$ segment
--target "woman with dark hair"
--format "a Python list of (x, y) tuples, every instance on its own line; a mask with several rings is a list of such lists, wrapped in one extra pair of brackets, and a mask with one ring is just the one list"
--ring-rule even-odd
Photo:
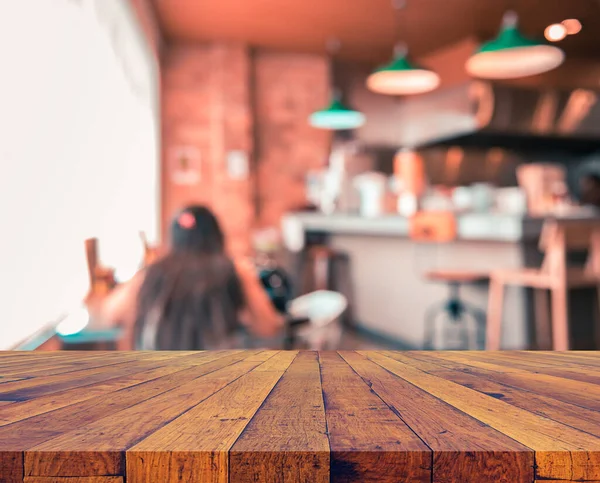
[(252, 333), (261, 336), (270, 336), (276, 334), (283, 324), (283, 319), (275, 309), (263, 288), (252, 265), (243, 261), (232, 261), (225, 253), (225, 239), (217, 220), (209, 209), (201, 206), (190, 206), (179, 213), (171, 225), (171, 245), (169, 253), (136, 275), (131, 281), (116, 289), (106, 301), (103, 308), (103, 317), (109, 321), (122, 324), (125, 333), (119, 349), (166, 350), (196, 350), (240, 347), (239, 330), (243, 325)]

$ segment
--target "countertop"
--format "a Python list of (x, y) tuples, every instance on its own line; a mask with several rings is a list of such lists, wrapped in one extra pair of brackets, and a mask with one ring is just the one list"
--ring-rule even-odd
[[(301, 229), (305, 231), (320, 232), (334, 234), (380, 236), (394, 236), (407, 237), (409, 233), (409, 218), (399, 215), (386, 215), (370, 218), (361, 216), (357, 214), (336, 214), (327, 215), (316, 212), (296, 212), (287, 214), (283, 219), (282, 228), (294, 237), (294, 231)], [(475, 241), (521, 242), (525, 239), (538, 236), (543, 222), (547, 218), (539, 217), (528, 217), (522, 215), (490, 212), (492, 213), (466, 213), (457, 215), (457, 240)], [(572, 215), (557, 217), (563, 219), (591, 219), (600, 218), (598, 212), (586, 208), (582, 208)]]
[(0, 482), (73, 482), (116, 483), (159, 482), (269, 482), (273, 481), (350, 482), (490, 482), (531, 483), (535, 481), (600, 481), (600, 353), (484, 352), (360, 352), (265, 351), (256, 350), (208, 352), (104, 352), (0, 353)]

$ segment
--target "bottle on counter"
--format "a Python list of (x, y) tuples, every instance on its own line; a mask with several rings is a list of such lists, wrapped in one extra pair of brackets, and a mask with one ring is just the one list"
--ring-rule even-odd
[(398, 198), (397, 208), (399, 213), (405, 216), (410, 216), (417, 212), (419, 208), (419, 200), (425, 191), (426, 183), (425, 169), (422, 157), (417, 153), (411, 150), (404, 149), (397, 152), (394, 161), (394, 174), (401, 188)]
[(354, 185), (359, 192), (360, 200), (360, 215), (367, 217), (374, 217), (381, 216), (385, 211), (385, 197), (387, 189), (387, 177), (381, 173), (375, 172), (368, 172), (354, 177)]

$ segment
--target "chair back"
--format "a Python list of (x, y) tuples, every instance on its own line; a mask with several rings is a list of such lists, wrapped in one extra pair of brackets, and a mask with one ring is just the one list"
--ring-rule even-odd
[(104, 267), (99, 263), (98, 246), (98, 238), (89, 238), (84, 241), (90, 284), (90, 290), (87, 299), (90, 300), (95, 296), (99, 296), (106, 295), (116, 284), (114, 276), (114, 270), (110, 268)]
[(90, 287), (92, 292), (96, 281), (96, 270), (98, 266), (98, 238), (89, 238), (91, 239), (86, 239), (84, 243), (85, 247), (89, 278), (90, 280)]
[(151, 246), (147, 239), (145, 232), (141, 231), (140, 230), (139, 235), (144, 249), (143, 262), (144, 266), (147, 266), (151, 264), (159, 258), (159, 252), (157, 247)]
[(600, 220), (596, 219), (582, 220), (551, 220), (545, 222), (541, 232), (539, 247), (546, 255), (541, 269), (556, 275), (564, 274), (567, 268), (567, 254), (576, 251), (587, 251), (588, 253), (585, 270), (594, 274), (600, 275)]

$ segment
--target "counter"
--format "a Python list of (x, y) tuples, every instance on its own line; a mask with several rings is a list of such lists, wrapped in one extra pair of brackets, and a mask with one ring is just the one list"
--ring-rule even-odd
[(600, 365), (599, 353), (473, 353), (258, 351), (207, 352), (37, 353), (0, 353), (0, 409), (0, 480), (6, 482), (92, 481), (97, 483), (150, 482), (268, 482), (281, 481), (342, 482), (457, 481), (469, 483), (600, 480), (600, 428), (596, 411), (600, 409), (598, 375), (593, 373)]
[[(300, 225), (304, 231), (322, 232), (339, 235), (409, 236), (409, 218), (397, 215), (390, 215), (373, 218), (367, 218), (356, 215), (347, 215), (343, 214), (325, 215), (318, 213), (293, 213), (286, 216), (283, 221), (284, 226), (294, 224)], [(457, 232), (459, 240), (516, 242), (522, 239), (525, 233), (524, 219), (520, 216), (496, 214), (465, 214), (457, 216)]]
[[(422, 348), (424, 343), (424, 321), (429, 308), (447, 298), (448, 288), (442, 284), (429, 282), (424, 275), (430, 270), (465, 270), (485, 272), (501, 268), (539, 267), (542, 259), (537, 246), (544, 219), (497, 213), (473, 213), (457, 215), (457, 238), (450, 243), (420, 243), (409, 239), (409, 221), (406, 217), (391, 215), (374, 218), (365, 218), (355, 215), (308, 213), (291, 213), (283, 219), (284, 239), (298, 250), (300, 235), (315, 234), (325, 238), (333, 248), (349, 256), (353, 298), (352, 303), (354, 316), (359, 327), (396, 343), (400, 348)], [(508, 287), (505, 301), (502, 347), (508, 349), (524, 349), (532, 346), (533, 308), (530, 290), (517, 287)], [(578, 322), (573, 334), (582, 343), (574, 344), (579, 348), (590, 348), (590, 334), (593, 321), (595, 293), (578, 290), (571, 298), (571, 319)], [(487, 306), (487, 284), (462, 286), (461, 298), (470, 304), (485, 310)], [(585, 220), (598, 218), (598, 211), (579, 207), (568, 216), (564, 215), (560, 219)]]
[[(283, 220), (284, 236), (292, 246), (302, 233), (318, 234), (325, 236), (329, 245), (349, 256), (353, 298), (351, 302), (356, 325), (374, 335), (382, 336), (406, 349), (423, 347), (425, 334), (424, 322), (429, 308), (447, 298), (449, 289), (443, 284), (429, 282), (424, 275), (430, 270), (469, 270), (486, 272), (497, 268), (520, 267), (524, 265), (523, 240), (539, 235), (539, 225), (532, 228), (521, 216), (492, 214), (469, 214), (457, 216), (457, 239), (450, 243), (418, 243), (409, 238), (409, 220), (405, 217), (392, 215), (369, 219), (354, 215), (335, 215), (327, 216), (317, 213), (292, 213)], [(505, 311), (506, 327), (503, 336), (503, 348), (522, 349), (528, 346), (528, 318), (526, 312), (527, 303), (524, 291), (518, 288), (508, 288)], [(487, 284), (462, 286), (461, 295), (464, 300), (485, 311), (487, 304)]]

